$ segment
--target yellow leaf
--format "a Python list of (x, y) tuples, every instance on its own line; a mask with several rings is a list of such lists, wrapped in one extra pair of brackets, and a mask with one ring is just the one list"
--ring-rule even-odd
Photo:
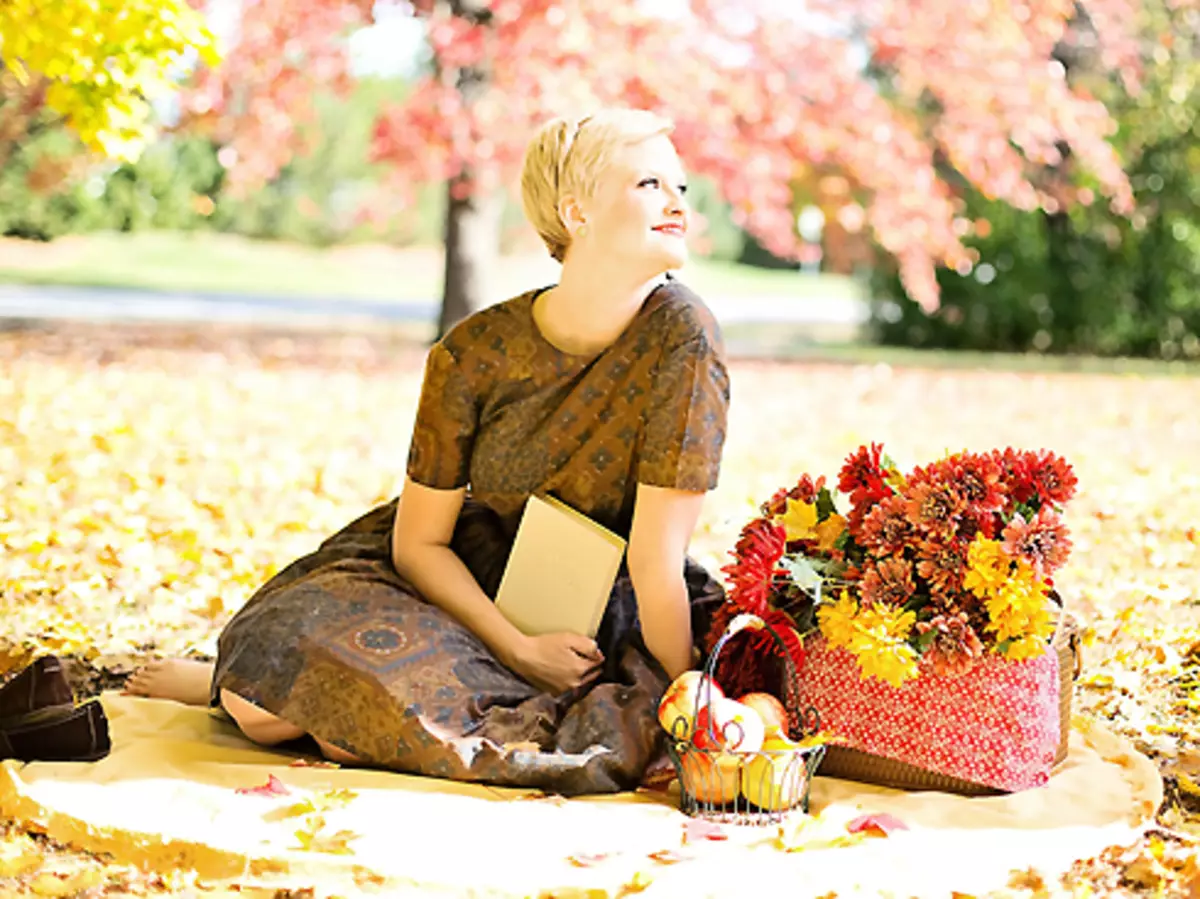
[(349, 789), (338, 789), (315, 794), (300, 801), (286, 808), (280, 813), (280, 817), (302, 817), (309, 814), (319, 814), (335, 809), (344, 807), (357, 797), (357, 793)]
[(340, 830), (333, 833), (327, 833), (325, 819), (319, 815), (313, 815), (307, 822), (307, 826), (295, 832), (300, 850), (350, 856), (354, 852), (348, 845), (350, 841), (357, 839), (360, 835), (348, 830)]
[(17, 839), (0, 843), (0, 878), (15, 877), (30, 873), (38, 869), (43, 864), (43, 857), (41, 852), (33, 841), (23, 835)]
[(846, 528), (846, 521), (841, 515), (833, 514), (816, 526), (815, 530), (818, 541), (818, 548), (825, 553), (833, 549), (836, 541)]
[(629, 881), (622, 885), (616, 896), (621, 897), (640, 893), (646, 890), (653, 882), (653, 878), (649, 876), (646, 872), (637, 871)]
[(786, 512), (776, 520), (786, 529), (786, 536), (789, 541), (809, 538), (815, 535), (815, 529), (817, 522), (817, 511), (814, 503), (805, 503), (789, 498), (786, 504)]
[(1186, 774), (1179, 771), (1176, 775), (1176, 782), (1181, 792), (1196, 798), (1200, 798), (1200, 784), (1198, 784)]

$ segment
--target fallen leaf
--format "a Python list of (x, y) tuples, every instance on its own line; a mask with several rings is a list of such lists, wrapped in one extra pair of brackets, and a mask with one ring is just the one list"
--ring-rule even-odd
[(728, 835), (721, 826), (701, 818), (690, 818), (683, 826), (683, 844), (704, 840), (723, 841), (728, 839)]
[(1200, 798), (1200, 784), (1198, 784), (1190, 777), (1181, 771), (1176, 774), (1176, 782), (1180, 791), (1195, 798)]
[(280, 817), (302, 817), (309, 814), (326, 812), (330, 810), (344, 807), (357, 797), (357, 793), (348, 789), (337, 789), (314, 794), (288, 807), (281, 812)]
[(1048, 888), (1042, 875), (1033, 867), (1020, 871), (1013, 870), (1007, 885), (1010, 889), (1019, 890), (1025, 890), (1036, 893), (1044, 893)]
[(846, 824), (846, 831), (851, 834), (862, 833), (872, 836), (886, 837), (896, 831), (909, 829), (905, 823), (896, 817), (886, 813), (862, 815)]
[(295, 832), (301, 850), (340, 855), (354, 854), (348, 843), (358, 838), (359, 834), (344, 829), (331, 833), (326, 832), (326, 821), (321, 815), (313, 815), (307, 820), (306, 827)]
[(776, 849), (789, 853), (847, 847), (863, 842), (867, 836), (862, 833), (850, 834), (840, 827), (817, 816), (804, 816), (791, 825), (780, 825), (771, 844)]
[(572, 866), (580, 868), (591, 868), (603, 863), (614, 855), (611, 853), (579, 853), (568, 856), (567, 860)]
[(236, 788), (235, 793), (242, 795), (269, 796), (286, 796), (291, 794), (289, 788), (278, 779), (275, 775), (271, 774), (268, 778), (267, 782), (261, 786), (249, 788)]
[(652, 860), (661, 864), (669, 865), (694, 859), (694, 856), (674, 849), (665, 849), (650, 853), (648, 857)]
[(638, 870), (630, 880), (623, 884), (616, 894), (617, 899), (625, 896), (637, 894), (646, 890), (653, 883), (653, 878), (645, 872)]

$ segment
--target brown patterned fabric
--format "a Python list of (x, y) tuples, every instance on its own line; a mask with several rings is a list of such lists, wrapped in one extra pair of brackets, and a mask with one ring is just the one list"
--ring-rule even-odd
[(711, 313), (691, 291), (674, 281), (654, 290), (628, 328), (611, 347), (593, 359), (563, 353), (540, 336), (531, 312), (538, 290), (481, 311), (455, 328), (430, 352), (407, 470), (414, 482), (448, 490), (470, 484), (472, 495), (500, 515), (508, 532), (514, 533), (527, 497), (545, 491), (621, 534), (628, 534), (637, 483), (701, 492), (715, 488), (725, 434), (729, 387), (719, 329)]
[[(357, 520), (268, 581), (222, 631), (212, 694), (228, 690), (377, 766), (456, 779), (541, 788), (569, 794), (631, 789), (662, 745), (654, 711), (666, 679), (642, 643), (636, 601), (627, 571), (620, 572), (596, 639), (607, 660), (601, 682), (562, 697), (543, 694), (498, 663), (479, 639), (448, 614), (425, 600), (395, 571), (389, 552), (395, 500)], [(532, 318), (533, 291), (478, 313), (456, 327), (430, 353), (410, 452), (409, 473), (416, 482), (439, 488), (471, 487), (451, 544), (488, 596), (495, 596), (525, 500), (534, 492), (548, 491), (608, 526), (628, 535), (637, 482), (700, 491), (715, 486), (724, 434), (728, 386), (718, 329), (709, 312), (688, 290), (674, 283), (656, 290), (614, 346), (591, 360), (562, 353), (540, 337)], [(689, 559), (685, 571), (696, 639), (706, 632), (709, 617), (723, 599), (721, 587)]]

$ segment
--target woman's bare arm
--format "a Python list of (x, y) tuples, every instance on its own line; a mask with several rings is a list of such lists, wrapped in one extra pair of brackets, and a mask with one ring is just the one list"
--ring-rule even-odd
[(693, 666), (690, 603), (684, 575), (686, 551), (701, 510), (705, 494), (640, 484), (638, 488), (628, 550), (628, 565), (637, 600), (643, 635), (647, 647), (672, 679)]
[(508, 621), (487, 596), (457, 554), (449, 546), (465, 497), (466, 489), (444, 490), (429, 488), (406, 478), (394, 525), (391, 552), (396, 570), (424, 597), (453, 616), (477, 635), (501, 663), (544, 690), (556, 693), (575, 687), (595, 674), (602, 659), (591, 639), (573, 634), (556, 634), (528, 637)]
[(393, 529), (392, 558), (397, 571), (416, 588), (421, 595), (449, 613), (476, 634), (502, 663), (509, 667), (519, 651), (523, 634), (500, 613), (450, 546), (450, 542), (465, 498), (466, 489), (444, 490), (429, 488), (406, 478)]

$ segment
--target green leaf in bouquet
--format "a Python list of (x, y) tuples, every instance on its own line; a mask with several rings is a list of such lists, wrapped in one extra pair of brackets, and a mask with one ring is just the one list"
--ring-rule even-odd
[(839, 551), (846, 552), (852, 541), (849, 528), (847, 528), (834, 540), (834, 548)]
[(793, 583), (802, 589), (813, 592), (819, 601), (820, 592), (824, 579), (808, 558), (800, 555), (786, 556), (778, 564), (787, 571)]
[(818, 519), (822, 521), (837, 513), (832, 495), (830, 491), (827, 487), (822, 487), (817, 495), (815, 504), (818, 515)]
[(934, 641), (937, 636), (937, 631), (932, 628), (923, 633), (918, 633), (914, 632), (914, 636), (910, 640), (910, 645), (920, 653), (924, 653)]

